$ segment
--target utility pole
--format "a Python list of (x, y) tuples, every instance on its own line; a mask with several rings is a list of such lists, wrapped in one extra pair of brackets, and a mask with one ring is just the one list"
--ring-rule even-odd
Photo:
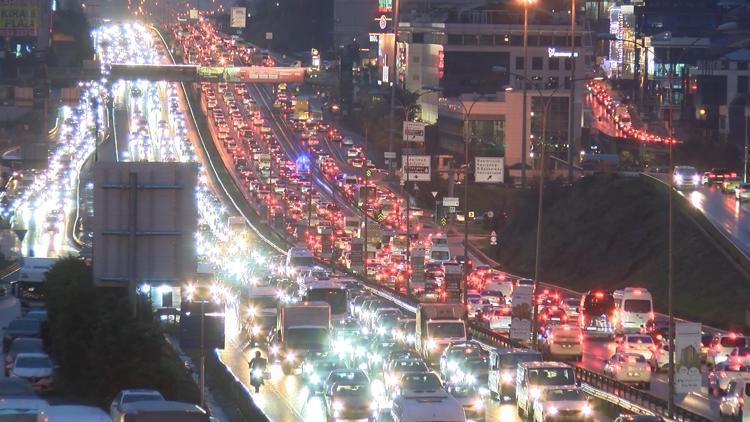
[(538, 313), (537, 290), (541, 275), (541, 253), (543, 221), (543, 197), (544, 189), (545, 167), (546, 133), (546, 126), (548, 106), (551, 102), (551, 96), (545, 100), (542, 117), (542, 130), (540, 142), (540, 170), (538, 200), (537, 231), (536, 235), (535, 256), (534, 281), (534, 290), (532, 294), (532, 345), (537, 347), (538, 339)]
[(528, 147), (527, 146), (527, 106), (528, 76), (528, 11), (529, 3), (534, 0), (525, 0), (524, 3), (523, 45), (523, 90), (522, 113), (522, 129), (521, 152), (521, 188), (525, 190), (526, 184), (526, 171)]
[(205, 311), (204, 309), (205, 301), (200, 301), (200, 309), (201, 313), (200, 318), (200, 395), (201, 407), (206, 408), (205, 403), (205, 338), (204, 321)]
[[(668, 306), (669, 326), (668, 330), (669, 336), (669, 350), (675, 351), (675, 333), (673, 303), (673, 189), (673, 178), (668, 185)], [(668, 75), (668, 91), (670, 108), (668, 118), (669, 148), (669, 170), (672, 171), (673, 165), (673, 139), (674, 135), (673, 124), (673, 117), (671, 105), (673, 100), (673, 89), (672, 72), (675, 66), (671, 65)], [(675, 405), (674, 401), (675, 395), (675, 368), (674, 353), (668, 353), (668, 414), (671, 419), (674, 415)]]
[(364, 240), (363, 244), (364, 252), (363, 251), (364, 271), (365, 279), (367, 279), (367, 264), (368, 242), (368, 220), (369, 186), (368, 182), (369, 178), (368, 175), (369, 171), (368, 164), (368, 135), (369, 123), (366, 123), (364, 129), (364, 143), (365, 165), (364, 188), (365, 192), (365, 196), (363, 205), (364, 209)]
[[(394, 53), (390, 64), (389, 73), (389, 81), (391, 84), (391, 95), (389, 121), (389, 146), (388, 151), (393, 152), (395, 108), (396, 84), (397, 74), (396, 63), (398, 36), (398, 28), (399, 0), (393, 0), (392, 13), (393, 17), (392, 21), (393, 27), (393, 37), (394, 39), (392, 52)], [(393, 168), (393, 164), (389, 160), (389, 170)]]
[(571, 0), (571, 66), (569, 108), (568, 112), (569, 116), (568, 144), (567, 153), (567, 174), (569, 183), (573, 183), (574, 179), (573, 168), (575, 136), (575, 101), (576, 79), (576, 63), (577, 59), (575, 37), (576, 30), (575, 25), (575, 15), (576, 9), (575, 0)]

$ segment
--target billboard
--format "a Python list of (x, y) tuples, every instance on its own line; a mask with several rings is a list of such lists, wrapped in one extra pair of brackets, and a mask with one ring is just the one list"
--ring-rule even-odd
[(417, 122), (405, 121), (403, 124), (403, 140), (406, 142), (425, 142), (425, 123)]
[(402, 155), (402, 179), (406, 181), (412, 181), (416, 182), (421, 181), (431, 181), (431, 156), (415, 155)]
[(461, 301), (461, 297), (463, 276), (463, 265), (456, 262), (448, 262), (444, 264), (445, 272), (445, 284), (446, 302), (456, 303)]
[(676, 322), (675, 327), (675, 348), (676, 352), (674, 356), (675, 364), (675, 392), (678, 394), (684, 394), (701, 391), (702, 383), (700, 350), (701, 330), (701, 324), (690, 322)]
[(504, 157), (475, 157), (475, 182), (480, 183), (503, 183), (504, 179)]
[(197, 227), (197, 208), (194, 194), (198, 176), (197, 163), (119, 162), (108, 162), (98, 161), (94, 168), (94, 183), (93, 268), (95, 284), (99, 286), (130, 286), (131, 290), (143, 283), (177, 285), (194, 280), (197, 264), (194, 237)]
[(531, 338), (532, 304), (532, 300), (533, 290), (532, 286), (521, 285), (514, 288), (512, 294), (512, 302), (510, 336), (511, 339), (527, 341)]
[(0, 36), (11, 37), (33, 37), (37, 36), (41, 20), (39, 4), (37, 1), (21, 0), (0, 0)]
[(235, 28), (245, 28), (246, 24), (246, 15), (247, 15), (245, 7), (232, 7), (230, 17), (230, 27)]

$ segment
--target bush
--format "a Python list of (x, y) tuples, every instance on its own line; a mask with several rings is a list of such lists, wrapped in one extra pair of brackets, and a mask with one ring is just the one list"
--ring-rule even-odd
[(58, 385), (63, 395), (105, 406), (117, 392), (126, 388), (151, 388), (159, 390), (169, 399), (197, 403), (199, 399), (199, 392), (189, 373), (165, 340), (161, 328), (153, 318), (150, 306), (143, 298), (139, 298), (137, 318), (133, 317), (126, 289), (96, 287), (93, 283), (92, 270), (79, 260), (74, 258), (64, 258), (48, 271), (44, 287), (47, 297), (50, 325), (50, 340), (53, 356), (59, 364)]

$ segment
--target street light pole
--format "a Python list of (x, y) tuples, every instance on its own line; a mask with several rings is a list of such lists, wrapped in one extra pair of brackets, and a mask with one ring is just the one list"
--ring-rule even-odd
[(575, 10), (576, 12), (575, 0), (571, 0), (571, 78), (571, 84), (569, 102), (569, 108), (568, 112), (569, 118), (568, 142), (567, 155), (567, 177), (569, 183), (573, 183), (574, 178), (573, 171), (574, 148), (575, 140), (574, 129), (575, 131), (575, 101), (576, 79), (576, 63), (577, 59), (576, 54), (575, 31)]
[[(673, 305), (673, 200), (674, 180), (671, 178), (668, 187), (668, 296), (669, 350), (674, 351), (675, 343), (675, 333)], [(674, 415), (675, 405), (674, 401), (675, 391), (675, 368), (674, 353), (668, 353), (668, 414), (671, 419)], [(670, 109), (668, 119), (669, 147), (669, 169), (672, 170), (673, 166), (673, 139), (674, 135), (673, 124), (673, 118), (671, 105), (673, 100), (673, 89), (672, 72), (675, 66), (671, 66), (668, 75), (668, 90)]]
[(545, 171), (546, 129), (547, 115), (548, 109), (551, 102), (552, 95), (545, 100), (543, 107), (542, 120), (542, 130), (540, 142), (540, 167), (538, 201), (537, 230), (536, 236), (535, 255), (534, 278), (534, 291), (532, 295), (532, 301), (533, 305), (532, 312), (532, 344), (536, 347), (538, 340), (537, 332), (538, 330), (538, 305), (536, 295), (536, 287), (540, 281), (541, 269), (541, 248), (543, 221), (543, 200)]
[(398, 24), (399, 0), (393, 0), (392, 5), (392, 11), (393, 17), (392, 21), (393, 27), (393, 56), (390, 65), (392, 69), (389, 69), (389, 81), (391, 84), (391, 95), (389, 121), (389, 144), (388, 151), (393, 153), (394, 129), (394, 118), (396, 90), (397, 69), (396, 66), (397, 46), (398, 40)]
[(527, 145), (527, 107), (528, 75), (528, 9), (530, 5), (536, 2), (536, 0), (521, 0), (523, 3), (524, 12), (523, 35), (523, 92), (522, 115), (521, 164), (521, 187), (523, 190), (526, 186), (526, 169), (528, 148)]

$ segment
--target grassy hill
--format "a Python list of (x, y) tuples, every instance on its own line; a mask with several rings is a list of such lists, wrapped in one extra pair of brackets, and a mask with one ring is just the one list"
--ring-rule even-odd
[[(570, 188), (551, 183), (546, 192), (543, 225), (542, 280), (580, 291), (596, 288), (617, 288), (627, 286), (647, 287), (653, 294), (656, 308), (663, 313), (667, 308), (667, 191), (639, 177), (624, 177), (613, 175), (598, 175), (585, 178)], [(727, 326), (742, 327), (750, 293), (750, 283), (720, 251), (716, 249), (680, 209), (675, 200), (674, 247), (674, 291), (675, 309), (678, 316), (706, 323)], [(511, 272), (528, 275), (533, 274), (536, 227), (537, 193), (530, 192), (520, 197), (508, 223), (500, 234), (501, 247), (491, 253)]]

